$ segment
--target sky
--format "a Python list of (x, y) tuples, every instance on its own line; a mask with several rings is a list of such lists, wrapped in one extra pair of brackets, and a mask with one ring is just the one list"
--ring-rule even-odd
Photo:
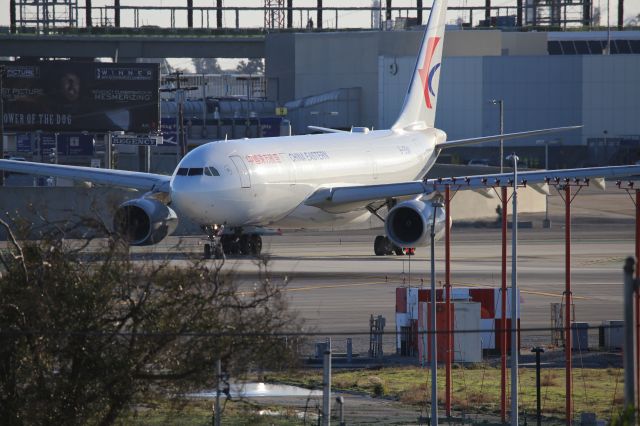
[[(352, 27), (371, 27), (371, 17), (370, 12), (346, 11), (340, 13), (337, 17), (338, 25)], [(165, 27), (170, 27), (170, 12), (143, 11), (139, 16), (139, 25), (155, 25)], [(240, 16), (240, 27), (263, 27), (264, 21), (264, 16), (262, 11), (251, 12), (241, 11)], [(185, 6), (187, 0), (121, 0), (121, 5)], [(602, 25), (606, 25), (607, 13), (607, 2), (610, 2), (611, 25), (616, 25), (618, 0), (594, 0), (594, 7), (601, 7)], [(346, 5), (364, 7), (372, 5), (372, 0), (323, 0), (324, 7), (342, 6)], [(625, 21), (640, 15), (640, 0), (625, 0)], [(252, 6), (261, 7), (265, 4), (265, 0), (223, 0), (223, 4), (228, 7), (237, 6), (248, 7)], [(9, 26), (9, 0), (0, 0), (0, 26)], [(480, 6), (484, 5), (485, 0), (449, 0), (449, 6)], [(332, 11), (325, 11), (324, 18), (324, 28), (336, 27), (336, 14)], [(133, 11), (123, 11), (121, 15), (122, 26), (134, 27)], [(94, 8), (107, 5), (113, 5), (113, 0), (93, 0), (94, 14), (94, 20), (100, 18), (100, 12)], [(315, 7), (318, 0), (293, 0), (294, 7)], [(294, 27), (307, 22), (309, 15), (304, 12), (294, 14)], [(175, 22), (177, 27), (186, 27), (186, 12), (176, 12)], [(459, 16), (467, 22), (469, 17), (465, 14), (461, 15), (460, 11), (449, 11), (448, 20), (453, 24)], [(415, 6), (417, 0), (393, 0), (393, 7)], [(227, 13), (224, 16), (224, 25), (228, 27), (235, 27), (235, 14)], [(516, 0), (492, 0), (492, 6), (515, 6)], [(194, 26), (199, 27), (207, 22), (207, 17), (196, 12), (194, 16)], [(170, 61), (173, 66), (184, 67), (189, 67), (191, 62), (187, 59), (174, 59)], [(219, 61), (222, 67), (226, 69), (235, 68), (236, 60), (230, 59), (224, 59)], [(193, 0), (194, 6), (206, 6), (211, 7), (215, 5), (215, 0)], [(215, 12), (209, 13), (209, 26), (215, 26)], [(480, 20), (482, 14), (475, 12), (474, 21)], [(81, 25), (85, 25), (82, 11), (80, 15)], [(431, 6), (430, 0), (424, 0), (423, 5)], [(80, 6), (85, 5), (85, 0), (77, 0)], [(316, 16), (312, 12), (311, 17), (315, 22)], [(428, 18), (425, 13), (424, 19)]]

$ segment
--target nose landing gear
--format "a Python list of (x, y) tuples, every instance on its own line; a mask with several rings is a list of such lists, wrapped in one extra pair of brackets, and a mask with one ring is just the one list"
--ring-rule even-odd
[(213, 256), (217, 259), (225, 258), (225, 254), (230, 255), (242, 255), (258, 257), (261, 253), (262, 247), (262, 237), (258, 234), (243, 234), (241, 229), (236, 229), (232, 234), (224, 234), (224, 226), (213, 225), (211, 226), (202, 226), (209, 238), (210, 242), (204, 245), (204, 257), (208, 259)]
[(209, 259), (213, 257), (216, 259), (225, 259), (225, 251), (223, 250), (223, 246), (222, 241), (224, 229), (224, 225), (206, 225), (202, 227), (207, 234), (208, 238), (210, 242), (204, 245), (204, 258)]
[(404, 250), (400, 247), (392, 243), (386, 236), (378, 235), (374, 241), (374, 252), (376, 256), (392, 255), (394, 254), (400, 256), (405, 254)]

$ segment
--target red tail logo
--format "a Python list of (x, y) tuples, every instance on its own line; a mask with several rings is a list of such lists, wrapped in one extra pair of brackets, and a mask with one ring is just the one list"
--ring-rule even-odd
[(423, 67), (418, 70), (422, 83), (425, 102), (428, 109), (432, 109), (431, 96), (436, 97), (435, 93), (432, 87), (432, 80), (436, 72), (442, 64), (438, 63), (432, 66), (431, 62), (440, 39), (440, 37), (429, 37), (427, 44), (427, 51), (425, 55)]

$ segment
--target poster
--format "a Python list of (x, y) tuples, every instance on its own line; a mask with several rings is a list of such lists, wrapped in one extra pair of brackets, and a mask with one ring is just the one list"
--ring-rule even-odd
[(33, 131), (56, 132), (87, 131), (92, 132), (121, 131), (147, 133), (157, 130), (159, 119), (159, 64), (140, 64), (58, 61), (19, 62), (0, 62), (6, 69), (3, 94), (5, 105), (3, 120), (6, 131)]

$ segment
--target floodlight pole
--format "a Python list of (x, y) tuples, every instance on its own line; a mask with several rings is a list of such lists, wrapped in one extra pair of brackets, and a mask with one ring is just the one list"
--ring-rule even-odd
[(564, 188), (565, 192), (565, 322), (564, 326), (565, 348), (565, 364), (566, 368), (565, 375), (565, 394), (566, 425), (571, 426), (573, 405), (572, 402), (572, 347), (571, 324), (572, 297), (571, 288), (571, 192), (571, 187), (567, 181)]
[(445, 369), (445, 410), (447, 418), (451, 418), (451, 390), (452, 380), (451, 369), (453, 354), (453, 337), (452, 333), (453, 327), (453, 313), (451, 307), (451, 279), (450, 256), (450, 245), (451, 241), (450, 228), (450, 211), (451, 199), (450, 186), (446, 184), (445, 191), (445, 283), (446, 327), (447, 331), (446, 336)]
[(517, 188), (518, 182), (517, 167), (518, 157), (514, 152), (506, 159), (513, 160), (513, 183), (512, 206), (512, 260), (511, 281), (512, 285), (511, 292), (511, 370), (511, 426), (518, 426), (518, 353), (518, 302), (517, 279), (517, 236), (518, 224), (517, 201)]
[[(504, 100), (500, 99), (492, 99), (490, 102), (495, 105), (497, 104), (499, 106), (500, 128), (500, 135), (504, 135)], [(499, 154), (500, 160), (500, 173), (503, 173), (504, 149), (504, 140), (500, 137), (500, 150)]]
[[(565, 346), (565, 421), (568, 426), (572, 424), (572, 412), (573, 408), (572, 393), (572, 323), (572, 303), (571, 270), (571, 204), (573, 200), (584, 186), (588, 186), (588, 180), (574, 179), (566, 178), (563, 182), (556, 180), (557, 189), (565, 204), (565, 285), (564, 298), (565, 302), (564, 315), (564, 323), (563, 330)], [(572, 194), (571, 186), (575, 186), (578, 189)]]
[(633, 296), (636, 283), (634, 276), (635, 259), (632, 257), (627, 257), (624, 268), (624, 308), (623, 312), (624, 318), (624, 333), (623, 356), (624, 378), (624, 386), (625, 408), (630, 406), (634, 408), (631, 412), (633, 417), (630, 419), (628, 424), (634, 424), (635, 411), (634, 403), (635, 399), (634, 393), (635, 389), (635, 380), (633, 348), (634, 333), (633, 326)]
[(505, 186), (501, 186), (501, 194), (502, 210), (501, 225), (502, 231), (501, 239), (502, 251), (501, 255), (502, 259), (501, 264), (501, 329), (499, 334), (501, 351), (501, 420), (503, 424), (506, 423), (506, 407), (507, 403), (506, 390), (507, 345), (507, 335), (508, 331), (506, 323), (507, 278), (507, 219), (508, 197), (508, 188)]
[(435, 271), (435, 226), (437, 209), (443, 207), (442, 202), (432, 202), (433, 211), (432, 216), (432, 221), (430, 233), (431, 251), (431, 307), (430, 316), (431, 328), (430, 332), (431, 352), (431, 357), (430, 361), (431, 369), (431, 419), (430, 426), (438, 426), (438, 412), (437, 383), (437, 362), (436, 307)]
[[(636, 349), (635, 358), (636, 380), (636, 408), (640, 407), (640, 291), (636, 287), (635, 296), (635, 329)], [(636, 189), (635, 194), (635, 253), (636, 261), (640, 261), (640, 189)], [(640, 280), (640, 267), (636, 264), (635, 275), (636, 280)]]
[[(635, 305), (634, 319), (635, 353), (633, 359), (635, 375), (635, 388), (634, 386), (635, 398), (634, 403), (636, 407), (640, 407), (640, 290), (636, 287), (634, 290), (633, 300)], [(623, 186), (623, 182), (619, 180), (616, 184), (618, 188), (626, 191), (634, 204), (635, 212), (635, 259), (640, 261), (640, 188), (635, 188), (636, 182), (630, 181), (627, 186)], [(635, 271), (635, 279), (640, 283), (640, 268), (636, 264)], [(635, 192), (635, 197), (632, 193)]]

